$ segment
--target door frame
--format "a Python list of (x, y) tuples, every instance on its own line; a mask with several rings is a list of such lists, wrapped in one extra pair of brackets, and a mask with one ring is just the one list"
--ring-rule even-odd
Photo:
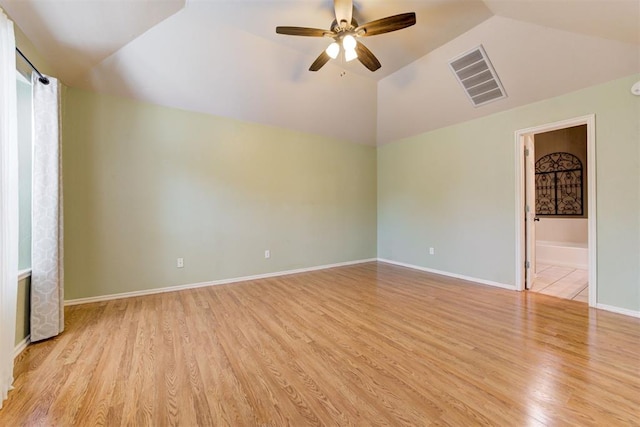
[(537, 134), (582, 125), (587, 125), (587, 186), (588, 202), (587, 206), (588, 212), (588, 250), (589, 282), (588, 289), (589, 307), (595, 307), (597, 302), (597, 226), (596, 216), (597, 212), (596, 193), (596, 161), (595, 114), (583, 116), (515, 131), (515, 138), (516, 148), (515, 152), (516, 202), (515, 217), (516, 231), (515, 235), (516, 289), (522, 292), (525, 288), (525, 243), (526, 239), (524, 215), (525, 197), (525, 161), (524, 157), (525, 135)]
[[(536, 226), (535, 221), (537, 217), (535, 210), (535, 173), (528, 173), (529, 168), (535, 171), (535, 134), (529, 133), (523, 135), (523, 142), (525, 150), (524, 163), (524, 187), (524, 206), (525, 248), (524, 259), (529, 268), (525, 268), (525, 281), (523, 286), (527, 290), (531, 289), (533, 281), (537, 275), (536, 272), (537, 268), (536, 259)], [(526, 150), (530, 151), (527, 154)]]

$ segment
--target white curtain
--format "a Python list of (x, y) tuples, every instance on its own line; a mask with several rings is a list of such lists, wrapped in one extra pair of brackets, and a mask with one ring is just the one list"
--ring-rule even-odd
[(60, 128), (59, 85), (57, 79), (48, 77), (50, 83), (46, 85), (40, 82), (35, 74), (32, 79), (33, 87), (33, 173), (32, 196), (32, 264), (31, 289), (31, 342), (38, 341), (58, 335), (64, 328), (63, 259), (62, 173)]
[(15, 334), (17, 295), (18, 251), (18, 170), (17, 111), (15, 44), (13, 24), (0, 8), (0, 409), (13, 383), (13, 365), (15, 342)]

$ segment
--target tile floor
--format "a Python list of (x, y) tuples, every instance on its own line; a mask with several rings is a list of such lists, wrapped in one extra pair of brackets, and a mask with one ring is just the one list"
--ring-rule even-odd
[(563, 267), (545, 264), (537, 264), (537, 275), (534, 281), (531, 291), (545, 294), (561, 298), (574, 300), (588, 303), (588, 270)]

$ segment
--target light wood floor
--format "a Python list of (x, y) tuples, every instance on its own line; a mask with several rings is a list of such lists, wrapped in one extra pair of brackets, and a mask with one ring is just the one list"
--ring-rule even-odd
[(15, 387), (0, 414), (1, 426), (134, 425), (138, 426), (375, 425), (499, 425), (503, 426), (590, 425), (640, 425), (640, 319), (588, 308), (585, 304), (528, 292), (516, 292), (489, 287), (379, 263), (366, 264), (230, 285), (67, 307), (66, 331), (57, 338), (28, 347), (17, 359)]
[(542, 293), (560, 298), (568, 299), (588, 303), (588, 270), (584, 269), (579, 269), (543, 264), (538, 264), (536, 270), (536, 274), (531, 291)]

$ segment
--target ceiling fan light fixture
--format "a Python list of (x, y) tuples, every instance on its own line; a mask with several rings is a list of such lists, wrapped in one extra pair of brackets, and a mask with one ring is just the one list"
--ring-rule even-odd
[(349, 62), (357, 58), (358, 57), (357, 53), (355, 49), (345, 49), (345, 59), (348, 63)]
[(352, 35), (349, 34), (345, 36), (344, 37), (342, 41), (343, 48), (347, 51), (351, 50), (355, 50), (357, 43), (355, 39)]
[(325, 51), (332, 59), (336, 59), (338, 56), (340, 51), (340, 47), (338, 43), (334, 42), (329, 45)]
[(368, 69), (373, 72), (381, 68), (380, 62), (375, 56), (364, 44), (359, 42), (355, 38), (373, 36), (393, 32), (415, 25), (416, 21), (416, 12), (403, 13), (371, 21), (360, 26), (353, 16), (354, 10), (354, 0), (333, 0), (335, 17), (328, 30), (314, 28), (291, 26), (276, 26), (276, 33), (286, 35), (312, 37), (321, 37), (333, 39), (330, 46), (323, 50), (309, 68), (309, 71), (316, 72), (332, 59), (336, 59), (344, 52), (342, 57), (347, 62), (357, 59)]

